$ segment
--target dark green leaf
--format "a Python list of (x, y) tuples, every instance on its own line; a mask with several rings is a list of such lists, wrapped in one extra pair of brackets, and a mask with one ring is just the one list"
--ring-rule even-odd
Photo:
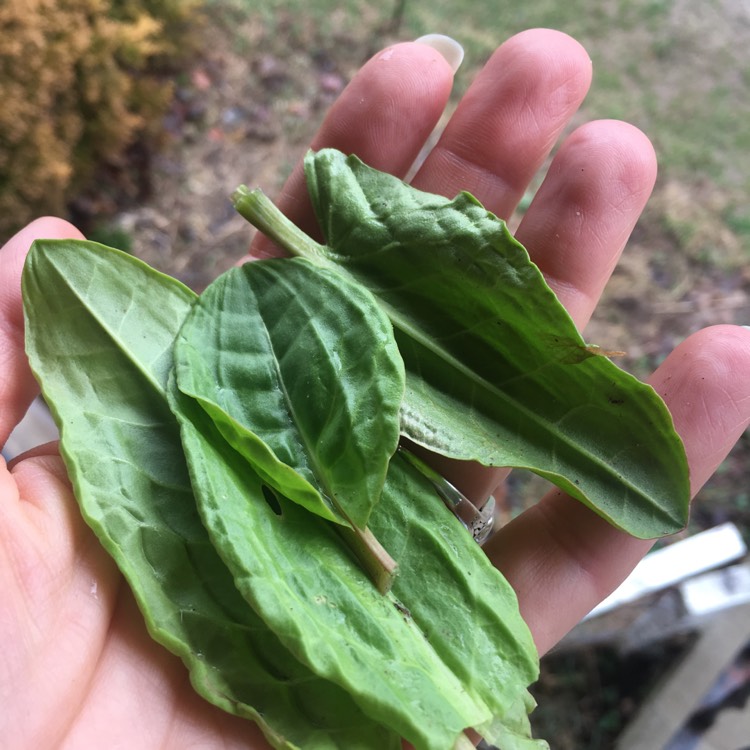
[(359, 285), (353, 285), (334, 272), (317, 268), (303, 259), (253, 262), (222, 275), (208, 287), (189, 315), (175, 345), (175, 365), (179, 390), (198, 400), (217, 425), (223, 436), (248, 459), (263, 480), (287, 497), (326, 519), (363, 528), (380, 496), (389, 461), (399, 440), (399, 411), (404, 389), (404, 370), (389, 321), (368, 291)]

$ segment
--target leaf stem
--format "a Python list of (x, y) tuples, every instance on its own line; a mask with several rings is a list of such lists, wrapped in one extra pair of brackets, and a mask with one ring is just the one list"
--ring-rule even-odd
[(361, 529), (354, 526), (350, 527), (337, 525), (336, 528), (346, 543), (355, 555), (381, 594), (386, 594), (390, 590), (396, 575), (398, 565), (368, 528)]
[(275, 243), (292, 255), (303, 257), (320, 265), (327, 265), (323, 251), (323, 246), (316, 242), (286, 217), (262, 190), (258, 189), (251, 190), (242, 184), (232, 195), (232, 201), (235, 208), (243, 217)]

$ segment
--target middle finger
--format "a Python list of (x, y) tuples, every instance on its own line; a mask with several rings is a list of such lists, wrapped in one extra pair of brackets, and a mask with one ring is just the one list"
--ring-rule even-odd
[(556, 155), (542, 184), (516, 232), (516, 238), (525, 246), (579, 329), (583, 328), (592, 314), (607, 281), (652, 191), (656, 176), (656, 158), (650, 142), (638, 129), (623, 122), (602, 120), (585, 124), (567, 138)]
[(472, 193), (489, 210), (505, 219), (511, 214), (528, 185), (586, 95), (591, 79), (591, 60), (579, 43), (563, 33), (544, 29), (534, 29), (516, 35), (499, 47), (463, 97), (440, 139), (413, 180), (414, 187), (451, 197), (462, 189)]

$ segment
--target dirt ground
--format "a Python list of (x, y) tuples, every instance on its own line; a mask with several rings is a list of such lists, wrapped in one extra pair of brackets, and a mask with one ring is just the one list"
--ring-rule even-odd
[(273, 197), (296, 162), (302, 157), (323, 116), (364, 58), (354, 44), (349, 51), (337, 49), (335, 54), (315, 47), (289, 54), (295, 45), (270, 42), (261, 27), (243, 18), (242, 29), (232, 28), (232, 35), (243, 39), (241, 48), (232, 47), (222, 24), (208, 26), (208, 55), (197, 62), (177, 88), (174, 105), (166, 119), (167, 143), (151, 162), (148, 198), (116, 216), (116, 226), (132, 238), (132, 253), (199, 291), (246, 252), (254, 231), (232, 208), (229, 195), (240, 184), (261, 188)]
[[(274, 194), (304, 150), (325, 112), (369, 53), (389, 39), (341, 39), (334, 45), (317, 45), (313, 32), (299, 44), (277, 43), (249, 19), (227, 19), (222, 22), (238, 24), (242, 45), (229, 43), (221, 20), (208, 26), (207, 33), (215, 38), (206, 57), (199, 60), (177, 85), (175, 103), (166, 120), (167, 140), (161, 152), (153, 156), (146, 185), (137, 204), (117, 214), (111, 229), (130, 237), (132, 253), (199, 291), (246, 252), (253, 230), (233, 210), (228, 196), (242, 182)], [(658, 186), (650, 206), (636, 230), (586, 336), (590, 341), (606, 348), (627, 351), (620, 364), (642, 378), (691, 332), (715, 323), (750, 323), (750, 267), (736, 260), (745, 252), (735, 237), (696, 219), (696, 211), (710, 212), (712, 201), (721, 201), (708, 184), (689, 184), (665, 179)], [(606, 747), (641, 697), (630, 670), (622, 670), (610, 654), (585, 654), (576, 666), (557, 665), (543, 675), (542, 692), (563, 690), (572, 700), (560, 710), (577, 713), (591, 725), (556, 747)], [(746, 434), (717, 476), (704, 490), (693, 514), (693, 528), (703, 528), (733, 519), (750, 537), (750, 440)], [(509, 500), (514, 511), (520, 510), (539, 486), (535, 480), (517, 476), (510, 484)], [(606, 683), (613, 669), (628, 683), (594, 697), (591, 680)], [(728, 262), (714, 263), (709, 252), (717, 245)], [(633, 669), (643, 671), (656, 660), (653, 654)], [(590, 711), (575, 696), (588, 695)]]

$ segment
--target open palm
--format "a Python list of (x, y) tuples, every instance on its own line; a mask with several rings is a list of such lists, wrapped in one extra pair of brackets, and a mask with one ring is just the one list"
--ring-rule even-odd
[[(220, 712), (195, 695), (182, 663), (151, 641), (127, 586), (80, 516), (55, 446), (44, 446), (0, 471), (0, 706), (0, 749), (103, 748), (267, 747), (255, 726)], [(449, 195), (466, 188), (501, 218), (509, 215), (581, 103), (590, 82), (591, 62), (578, 44), (560, 33), (537, 30), (514, 37), (498, 50), (463, 99), (441, 139), (412, 180), (416, 187)], [(535, 199), (516, 233), (580, 327), (585, 326), (653, 186), (656, 169), (652, 147), (641, 133), (623, 122), (601, 121), (581, 126), (564, 140)], [(514, 586), (540, 651), (544, 652), (623, 579), (650, 546), (611, 528), (586, 508), (555, 491), (493, 537), (486, 550)], [(453, 74), (445, 59), (427, 44), (403, 44), (381, 52), (360, 71), (329, 114), (313, 144), (355, 153), (374, 167), (404, 176), (447, 105)], [(750, 421), (750, 331), (727, 325), (699, 332), (682, 344), (655, 373), (652, 383), (669, 405), (687, 448), (694, 492), (710, 476)], [(23, 260), (34, 237), (78, 237), (76, 230), (61, 220), (41, 219), (21, 231), (0, 252), (0, 445), (19, 421), (37, 391), (24, 354), (20, 277)], [(443, 467), (471, 497), (485, 497), (503, 480), (503, 473), (454, 464)], [(312, 216), (298, 168), (283, 191), (279, 205), (302, 227), (311, 230)], [(252, 250), (257, 256), (275, 251), (260, 238)]]

